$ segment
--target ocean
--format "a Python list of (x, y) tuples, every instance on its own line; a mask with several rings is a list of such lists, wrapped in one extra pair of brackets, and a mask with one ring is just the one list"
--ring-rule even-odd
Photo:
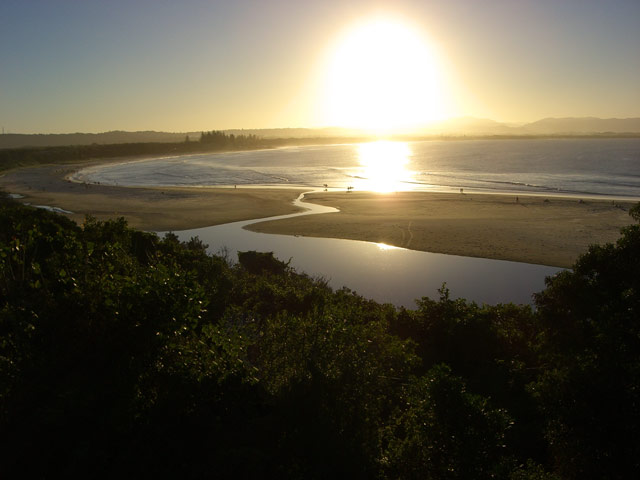
[(260, 185), (339, 189), (394, 191), (406, 190), (487, 192), (596, 197), (601, 196), (640, 200), (640, 138), (559, 138), (554, 139), (447, 140), (408, 142), (372, 142), (368, 144), (350, 144), (292, 147), (264, 150), (202, 154), (141, 160), (87, 168), (77, 173), (73, 179), (83, 182), (130, 186), (233, 186)]

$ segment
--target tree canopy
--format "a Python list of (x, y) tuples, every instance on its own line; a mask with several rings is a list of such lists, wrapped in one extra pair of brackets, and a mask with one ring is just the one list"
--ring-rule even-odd
[[(492, 306), (452, 299), (444, 286), (439, 299), (419, 298), (416, 310), (399, 309), (368, 300), (347, 289), (332, 291), (323, 280), (310, 278), (269, 255), (246, 252), (235, 265), (208, 253), (198, 238), (182, 243), (172, 233), (163, 238), (129, 228), (124, 220), (101, 222), (88, 218), (82, 226), (53, 213), (2, 200), (0, 208), (0, 473), (2, 477), (171, 476), (193, 478), (468, 478), (545, 479), (630, 478), (640, 473), (640, 444), (633, 438), (639, 427), (640, 363), (640, 225), (626, 227), (616, 245), (592, 246), (571, 269), (547, 280), (547, 288), (535, 296), (535, 307), (508, 304)], [(640, 206), (629, 213), (640, 221)]]

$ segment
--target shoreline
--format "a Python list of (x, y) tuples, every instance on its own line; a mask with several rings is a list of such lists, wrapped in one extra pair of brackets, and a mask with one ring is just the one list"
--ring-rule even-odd
[[(9, 194), (21, 194), (20, 202), (35, 205), (43, 205), (72, 212), (66, 215), (81, 225), (87, 214), (99, 220), (125, 218), (131, 227), (149, 231), (176, 231), (299, 212), (300, 208), (292, 205), (303, 189), (276, 189), (260, 188), (256, 189), (204, 187), (200, 188), (176, 187), (128, 187), (83, 183), (72, 181), (66, 178), (79, 169), (104, 163), (94, 161), (78, 163), (46, 165), (16, 169), (4, 173), (0, 178), (0, 189)], [(120, 162), (124, 159), (113, 160)]]
[[(616, 201), (620, 203), (640, 203), (640, 196), (634, 196), (572, 191), (559, 191), (551, 189), (546, 191), (514, 190), (494, 190), (475, 187), (465, 187), (463, 193), (477, 195), (492, 195), (532, 197), (602, 201)], [(296, 189), (306, 192), (331, 192), (335, 193), (347, 191), (347, 185), (335, 186), (316, 185), (284, 183), (252, 184), (219, 184), (207, 186), (197, 184), (189, 185), (122, 185), (105, 183), (104, 186), (119, 186), (127, 188), (154, 189), (227, 189), (231, 188), (272, 190), (277, 189)], [(86, 182), (77, 176), (78, 171), (106, 165), (120, 165), (173, 158), (203, 155), (200, 153), (191, 153), (189, 154), (165, 155), (148, 155), (128, 157), (116, 157), (104, 159), (96, 159), (63, 166), (72, 166), (76, 167), (65, 175), (65, 180), (79, 184), (100, 185), (100, 182)], [(462, 193), (461, 187), (414, 182), (406, 182), (407, 185), (422, 185), (414, 188), (384, 193), (448, 193), (453, 194)], [(212, 152), (216, 154), (261, 151), (292, 148), (292, 146), (277, 147), (251, 150), (235, 150)], [(354, 192), (379, 194), (380, 192), (364, 190), (354, 190)]]
[[(248, 230), (265, 233), (359, 240), (430, 252), (523, 262), (569, 268), (591, 244), (613, 242), (619, 237), (620, 228), (633, 223), (626, 211), (636, 203), (631, 200), (604, 199), (587, 196), (566, 196), (501, 192), (497, 193), (414, 191), (383, 194), (359, 191), (316, 191), (305, 195), (304, 201), (337, 208), (340, 212), (271, 221), (259, 221), (248, 226)], [(107, 161), (99, 160), (29, 167), (11, 170), (0, 176), (0, 187), (4, 192), (24, 195), (20, 202), (53, 207), (74, 212), (66, 215), (81, 224), (87, 214), (101, 220), (124, 217), (132, 227), (150, 231), (177, 231), (301, 212), (293, 203), (300, 193), (309, 192), (304, 186), (280, 187), (257, 186), (175, 187), (129, 187), (82, 183), (68, 178), (80, 169), (107, 163), (119, 163), (146, 159), (120, 157)]]

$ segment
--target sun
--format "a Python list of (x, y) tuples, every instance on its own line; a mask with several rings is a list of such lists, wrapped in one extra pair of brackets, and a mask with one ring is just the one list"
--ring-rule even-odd
[(329, 124), (339, 126), (390, 132), (418, 127), (447, 116), (447, 105), (442, 67), (433, 50), (417, 30), (401, 22), (384, 18), (378, 18), (358, 25), (341, 38), (333, 52), (328, 70), (326, 110)]

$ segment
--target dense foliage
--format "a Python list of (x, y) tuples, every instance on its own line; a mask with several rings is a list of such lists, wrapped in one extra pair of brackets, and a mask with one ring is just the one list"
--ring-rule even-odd
[(165, 476), (193, 478), (333, 478), (430, 479), (481, 478), (539, 479), (630, 478), (640, 473), (640, 446), (634, 435), (639, 428), (640, 344), (640, 225), (627, 227), (617, 245), (593, 246), (573, 269), (548, 280), (547, 288), (536, 297), (536, 309), (511, 304), (491, 306), (451, 299), (445, 287), (437, 300), (422, 298), (412, 312), (367, 300), (346, 289), (333, 291), (321, 280), (297, 273), (270, 255), (246, 253), (235, 266), (209, 254), (197, 238), (183, 244), (171, 233), (164, 238), (128, 228), (124, 220), (103, 222), (88, 219), (81, 227), (61, 216), (11, 203), (0, 204), (0, 477), (134, 477)]
[(65, 146), (31, 147), (0, 149), (0, 171), (18, 167), (54, 163), (65, 163), (90, 160), (91, 159), (151, 155), (175, 155), (226, 150), (267, 148), (286, 144), (284, 140), (275, 140), (261, 139), (254, 136), (241, 136), (237, 139), (226, 134), (216, 137), (216, 141), (206, 141), (211, 137), (203, 132), (202, 137), (205, 141), (190, 141), (169, 143), (165, 142), (130, 143), (75, 145)]
[(296, 145), (302, 145), (344, 143), (362, 141), (362, 138), (331, 137), (307, 138), (262, 138), (255, 135), (229, 134), (220, 131), (202, 132), (199, 139), (191, 139), (187, 136), (183, 142), (153, 142), (92, 144), (34, 147), (8, 148), (0, 148), (0, 171), (21, 167), (49, 164), (65, 164), (96, 159), (138, 156), (163, 155), (182, 155), (215, 152), (275, 148)]

